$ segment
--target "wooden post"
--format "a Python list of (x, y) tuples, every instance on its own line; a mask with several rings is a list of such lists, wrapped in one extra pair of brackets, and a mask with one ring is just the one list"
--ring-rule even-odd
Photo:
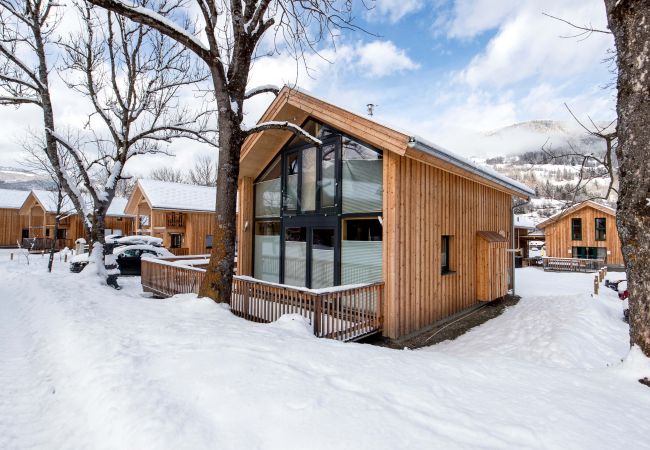
[(598, 276), (595, 276), (594, 279), (594, 294), (597, 295), (598, 295), (599, 291), (599, 285)]
[(249, 319), (249, 315), (250, 295), (250, 288), (247, 284), (241, 283), (245, 285), (243, 289), (244, 293), (244, 303), (243, 308), (244, 318)]
[(13, 262), (14, 257), (14, 253), (10, 253), (10, 260), (12, 260)]
[(314, 335), (318, 337), (320, 333), (321, 317), (322, 313), (321, 302), (321, 297), (322, 296), (318, 295), (313, 296), (314, 304), (313, 325)]
[(64, 262), (66, 262), (67, 264), (68, 255), (69, 254), (65, 253), (64, 258)]

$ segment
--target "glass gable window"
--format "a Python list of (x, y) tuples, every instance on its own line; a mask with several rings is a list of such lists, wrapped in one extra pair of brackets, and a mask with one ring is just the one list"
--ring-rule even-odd
[(343, 138), (342, 147), (342, 183), (343, 187), (342, 198), (342, 213), (374, 212), (382, 210), (383, 184), (383, 166), (382, 155), (369, 147), (347, 138)]
[(280, 264), (280, 221), (260, 221), (256, 222), (255, 233), (254, 264), (254, 269), (255, 277), (262, 280), (272, 282), (279, 282)]
[(572, 240), (582, 240), (582, 220), (579, 218), (572, 218), (571, 221), (572, 236)]
[(383, 158), (381, 152), (312, 120), (308, 120), (301, 127), (323, 142), (318, 146), (299, 135), (293, 136), (254, 183), (255, 206), (253, 272), (255, 278), (299, 287), (322, 288), (338, 285), (375, 282), (383, 280), (381, 212), (383, 200)]
[(280, 158), (276, 158), (255, 185), (255, 217), (280, 217), (281, 195), (281, 171)]
[(596, 218), (595, 221), (595, 240), (598, 241), (605, 241), (606, 239), (606, 218)]

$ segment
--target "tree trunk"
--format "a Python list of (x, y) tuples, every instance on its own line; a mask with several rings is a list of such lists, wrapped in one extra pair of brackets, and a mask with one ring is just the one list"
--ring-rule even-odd
[(56, 246), (59, 227), (60, 222), (61, 218), (61, 212), (63, 200), (63, 194), (61, 188), (59, 188), (57, 198), (57, 207), (54, 226), (52, 243), (51, 245), (48, 264), (48, 272), (52, 271), (55, 249), (56, 251)]
[(609, 27), (614, 36), (617, 53), (618, 76), (617, 121), (619, 173), (620, 186), (618, 204), (617, 223), (627, 274), (628, 288), (630, 293), (629, 302), (630, 340), (632, 345), (638, 345), (646, 355), (650, 357), (650, 199), (650, 127), (648, 123), (650, 115), (650, 9), (646, 0), (605, 0)]
[(219, 115), (219, 158), (216, 201), (216, 211), (214, 222), (213, 244), (209, 264), (199, 291), (199, 297), (210, 297), (217, 302), (230, 303), (231, 295), (232, 278), (234, 273), (234, 265), (236, 234), (236, 211), (237, 191), (239, 172), (239, 159), (241, 148), (245, 138), (239, 127), (226, 117), (228, 113)]

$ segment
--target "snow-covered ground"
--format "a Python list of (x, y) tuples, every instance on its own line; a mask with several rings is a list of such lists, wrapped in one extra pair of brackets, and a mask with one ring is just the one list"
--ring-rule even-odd
[(0, 449), (45, 448), (193, 449), (208, 448), (348, 449), (445, 448), (650, 448), (650, 389), (637, 382), (638, 377), (650, 375), (650, 362), (635, 351), (628, 355), (627, 327), (622, 321), (622, 305), (613, 291), (603, 287), (598, 298), (591, 297), (593, 274), (549, 274), (532, 268), (518, 270), (518, 290), (524, 299), (501, 316), (452, 341), (418, 351), (396, 350), (360, 344), (346, 344), (314, 338), (304, 321), (291, 316), (269, 325), (246, 322), (219, 305), (187, 295), (160, 301), (140, 295), (139, 278), (121, 278), (124, 289), (116, 292), (84, 274), (71, 274), (58, 259), (54, 274), (45, 273), (46, 258), (32, 257), (28, 267), (24, 259), (9, 261), (8, 253), (0, 250)]

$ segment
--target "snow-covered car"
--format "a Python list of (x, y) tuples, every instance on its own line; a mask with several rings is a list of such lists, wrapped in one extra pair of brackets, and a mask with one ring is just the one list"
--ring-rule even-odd
[[(125, 245), (116, 246), (113, 251), (121, 275), (140, 275), (141, 271), (141, 258), (146, 257), (159, 258), (157, 257), (173, 256), (173, 254), (163, 247), (150, 244), (144, 244)], [(85, 253), (74, 256), (70, 260), (70, 270), (76, 273), (81, 272), (89, 263), (89, 254)]]

